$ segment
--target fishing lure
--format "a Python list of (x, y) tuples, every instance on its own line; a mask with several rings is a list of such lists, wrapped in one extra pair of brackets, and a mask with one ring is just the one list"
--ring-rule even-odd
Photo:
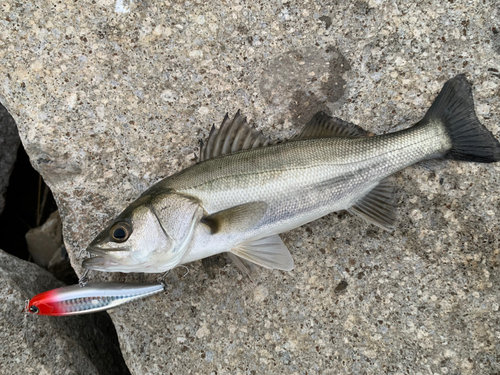
[(83, 314), (106, 310), (116, 307), (129, 302), (135, 300), (156, 294), (164, 290), (164, 285), (160, 283), (90, 283), (83, 287), (78, 284), (51, 290), (37, 295), (27, 302), (25, 308), (27, 312), (40, 315), (59, 316)]

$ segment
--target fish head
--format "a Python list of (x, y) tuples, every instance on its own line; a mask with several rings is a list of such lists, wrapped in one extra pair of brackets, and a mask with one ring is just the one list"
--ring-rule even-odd
[(195, 199), (174, 193), (167, 193), (159, 194), (151, 193), (142, 196), (128, 207), (91, 242), (87, 249), (90, 254), (94, 256), (82, 262), (85, 268), (101, 271), (120, 272), (144, 272), (149, 273), (164, 272), (176, 266), (180, 261), (188, 248), (194, 233), (196, 225), (203, 215), (203, 210)]

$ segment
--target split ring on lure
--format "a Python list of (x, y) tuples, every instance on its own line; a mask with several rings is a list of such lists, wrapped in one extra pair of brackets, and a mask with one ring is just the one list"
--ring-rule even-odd
[(143, 298), (160, 292), (164, 290), (163, 284), (159, 283), (90, 283), (83, 287), (78, 284), (51, 290), (37, 295), (27, 302), (25, 309), (29, 313), (41, 315), (58, 316), (73, 315), (91, 313), (105, 310), (113, 308), (137, 299)]

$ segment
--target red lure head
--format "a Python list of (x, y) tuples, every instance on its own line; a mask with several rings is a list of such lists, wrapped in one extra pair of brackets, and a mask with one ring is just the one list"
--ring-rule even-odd
[(57, 290), (51, 290), (46, 292), (41, 293), (32, 298), (28, 303), (26, 309), (27, 312), (39, 315), (43, 315), (56, 316), (63, 315), (63, 311), (61, 309), (58, 305), (59, 300), (56, 295), (58, 295)]

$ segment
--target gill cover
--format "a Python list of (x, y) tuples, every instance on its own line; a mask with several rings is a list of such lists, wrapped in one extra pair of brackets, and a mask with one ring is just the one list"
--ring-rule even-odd
[(188, 248), (194, 233), (196, 225), (200, 220), (203, 214), (203, 210), (197, 200), (191, 197), (173, 192), (159, 193), (148, 191), (125, 210), (103, 231), (96, 238), (89, 246), (87, 250), (95, 256), (82, 262), (85, 268), (102, 271), (125, 272), (148, 272), (153, 273), (165, 271), (174, 267), (179, 263)]
[(203, 209), (195, 198), (179, 194), (174, 194), (164, 193), (162, 194), (153, 195), (151, 202), (151, 207), (160, 224), (161, 228), (164, 233), (171, 241), (171, 247), (167, 256), (160, 256), (164, 261), (164, 265), (170, 269), (174, 267), (179, 263), (186, 252), (193, 237), (196, 226), (200, 221), (203, 215)]

